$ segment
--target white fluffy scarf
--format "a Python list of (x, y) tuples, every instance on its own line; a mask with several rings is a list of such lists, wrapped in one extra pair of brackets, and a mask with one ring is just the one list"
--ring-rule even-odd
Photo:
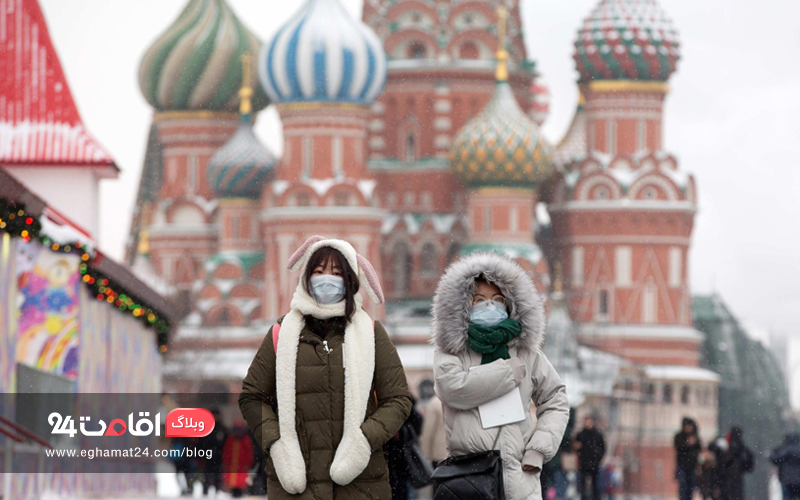
[[(344, 315), (345, 301), (330, 305), (320, 305), (303, 289), (302, 285), (298, 285), (291, 302), (291, 311), (285, 316), (281, 326), (276, 355), (276, 388), (280, 437), (269, 449), (280, 482), (284, 490), (291, 494), (301, 494), (306, 488), (306, 467), (300, 446), (296, 428), (296, 365), (300, 334), (304, 326), (303, 315), (311, 315), (316, 318), (323, 319)], [(330, 478), (339, 485), (346, 485), (355, 479), (368, 465), (371, 453), (369, 444), (361, 429), (370, 395), (374, 372), (375, 346), (373, 321), (362, 308), (362, 297), (356, 294), (356, 310), (345, 329), (343, 349), (343, 359), (345, 366), (345, 402), (343, 436), (337, 448), (330, 470)]]

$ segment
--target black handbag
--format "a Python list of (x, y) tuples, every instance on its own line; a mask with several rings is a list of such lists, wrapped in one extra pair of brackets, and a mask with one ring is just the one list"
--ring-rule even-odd
[(431, 477), (434, 471), (432, 464), (425, 456), (422, 451), (418, 438), (415, 431), (411, 425), (405, 425), (400, 431), (408, 433), (404, 440), (403, 453), (407, 476), (412, 487), (417, 488), (425, 487), (431, 483)]
[[(500, 451), (494, 450), (450, 457), (439, 463), (432, 476), (434, 484), (434, 500), (505, 500), (505, 496), (503, 480), (503, 466)], [(500, 434), (501, 427), (491, 448), (496, 447)]]

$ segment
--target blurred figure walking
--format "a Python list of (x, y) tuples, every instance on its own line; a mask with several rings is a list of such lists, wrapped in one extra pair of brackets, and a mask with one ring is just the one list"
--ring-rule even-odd
[(707, 450), (700, 453), (700, 473), (698, 479), (698, 487), (702, 500), (718, 500), (720, 495), (720, 491), (717, 480), (717, 462), (715, 454)]
[(423, 425), (423, 417), (414, 405), (409, 416), (395, 436), (386, 443), (385, 448), (389, 471), (389, 481), (391, 486), (392, 496), (392, 500), (408, 500), (410, 480), (404, 453), (404, 448), (411, 445), (413, 441), (417, 440)]
[(211, 457), (206, 459), (204, 464), (203, 485), (203, 495), (207, 496), (212, 485), (215, 491), (215, 495), (222, 490), (222, 458), (224, 445), (228, 435), (228, 431), (221, 419), (220, 410), (214, 407), (211, 411), (215, 421), (215, 425), (213, 431), (207, 436), (201, 438), (200, 442), (201, 448), (206, 450), (211, 453)]
[(590, 416), (585, 418), (584, 427), (575, 437), (573, 445), (578, 454), (580, 476), (579, 489), (582, 500), (600, 500), (601, 494), (599, 479), (600, 465), (605, 453), (605, 441), (601, 432), (595, 428), (596, 422), (594, 417)]
[(743, 438), (743, 430), (738, 427), (733, 427), (726, 437), (727, 445), (727, 451), (722, 452), (722, 458), (720, 464), (722, 500), (744, 500), (744, 474), (752, 471), (754, 467), (754, 458), (751, 450), (746, 447)]
[(783, 491), (784, 500), (800, 500), (800, 433), (794, 432), (786, 436), (782, 445), (772, 451), (770, 455), (770, 459), (778, 468), (778, 475)]
[[(434, 468), (438, 463), (447, 457), (446, 441), (442, 403), (434, 391), (434, 384), (433, 380), (425, 379), (420, 385), (420, 398), (426, 401), (422, 407), (423, 411), (423, 422), (422, 431), (419, 436), (422, 452), (431, 462)], [(426, 486), (418, 491), (418, 500), (429, 500), (433, 498), (433, 486)]]
[(427, 399), (428, 400), (424, 407), (424, 419), (421, 433), (419, 437), (422, 450), (425, 455), (432, 463), (434, 467), (441, 461), (447, 458), (447, 453), (442, 402), (435, 393)]
[(682, 424), (682, 430), (674, 436), (674, 445), (676, 452), (676, 456), (677, 466), (675, 475), (679, 485), (679, 500), (691, 500), (693, 492), (695, 488), (695, 482), (699, 457), (702, 447), (698, 434), (698, 430), (696, 422), (692, 418), (684, 417)]
[(224, 483), (230, 490), (233, 497), (238, 498), (242, 496), (244, 491), (248, 486), (247, 482), (249, 474), (249, 470), (253, 467), (255, 460), (253, 445), (246, 424), (242, 419), (235, 421), (232, 431), (225, 441), (222, 459), (224, 474)]

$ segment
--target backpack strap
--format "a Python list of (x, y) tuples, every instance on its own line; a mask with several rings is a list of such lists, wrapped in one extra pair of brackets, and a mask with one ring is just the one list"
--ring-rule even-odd
[(278, 322), (273, 326), (272, 331), (272, 337), (274, 352), (277, 353), (278, 340), (281, 326)]

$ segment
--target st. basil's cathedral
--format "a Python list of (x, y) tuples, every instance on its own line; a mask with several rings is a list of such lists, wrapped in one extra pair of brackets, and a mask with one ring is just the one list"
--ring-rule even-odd
[[(702, 334), (694, 329), (687, 261), (698, 197), (695, 180), (662, 145), (663, 108), (680, 50), (677, 32), (656, 0), (600, 0), (578, 30), (574, 54), (581, 97), (570, 127), (560, 141), (551, 145), (538, 128), (546, 117), (548, 93), (526, 48), (518, 0), (364, 0), (362, 21), (352, 18), (339, 0), (307, 0), (266, 43), (259, 42), (224, 0), (193, 0), (145, 53), (139, 69), (140, 89), (154, 111), (128, 251), (134, 269), (170, 298), (183, 319), (165, 361), (164, 390), (182, 393), (234, 393), (270, 326), (286, 311), (298, 278), (285, 268), (290, 254), (311, 234), (345, 239), (377, 266), (388, 303), (369, 312), (386, 323), (414, 388), (431, 374), (430, 301), (439, 277), (450, 262), (474, 251), (496, 251), (518, 260), (548, 297), (549, 329), (545, 350), (565, 380), (576, 416), (595, 415), (607, 434), (611, 461), (625, 478), (624, 491), (645, 498), (675, 498), (672, 436), (685, 414), (698, 420), (705, 443), (716, 435), (719, 375), (700, 367)], [(270, 104), (276, 106), (284, 130), (282, 158), (269, 151), (252, 131), (256, 115)]]

